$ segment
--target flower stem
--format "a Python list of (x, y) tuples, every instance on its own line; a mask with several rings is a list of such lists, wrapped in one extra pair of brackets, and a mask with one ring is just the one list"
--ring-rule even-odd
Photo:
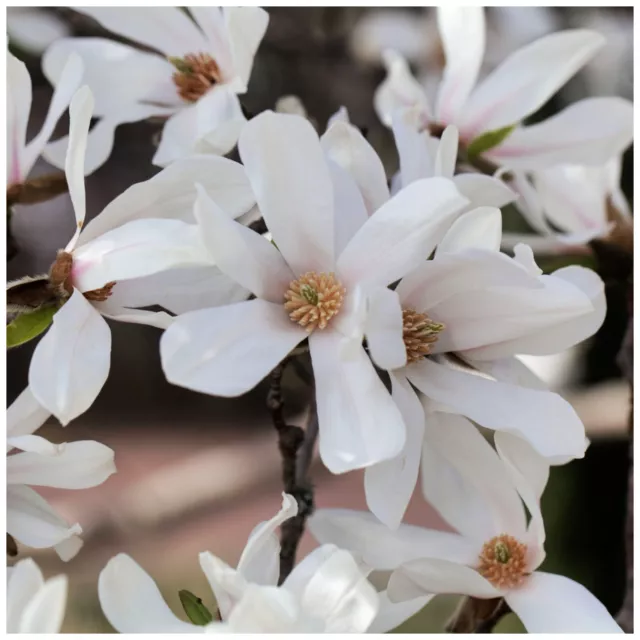
[(460, 602), (450, 621), (446, 624), (446, 631), (450, 633), (491, 633), (495, 627), (504, 616), (512, 610), (503, 598), (490, 599), (482, 599), (471, 597), (464, 597)]

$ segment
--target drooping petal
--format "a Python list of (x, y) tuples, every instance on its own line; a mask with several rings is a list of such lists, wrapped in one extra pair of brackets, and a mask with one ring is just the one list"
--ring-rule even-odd
[(197, 633), (202, 631), (201, 627), (185, 622), (176, 617), (166, 603), (152, 578), (128, 555), (121, 553), (111, 559), (100, 573), (98, 583), (98, 594), (103, 613), (111, 625), (120, 633)]
[(396, 375), (390, 374), (392, 386), (392, 397), (401, 412), (406, 428), (406, 439), (404, 448), (399, 455), (392, 459), (381, 462), (366, 469), (365, 474), (365, 490), (367, 505), (374, 515), (392, 529), (397, 529), (401, 522), (417, 482), (425, 424), (424, 412), (415, 392), (401, 374)]
[(487, 428), (513, 433), (524, 438), (543, 456), (567, 455), (578, 458), (583, 457), (585, 448), (584, 427), (571, 405), (558, 395), (552, 392), (529, 389), (511, 384), (488, 380), (482, 377), (454, 369), (426, 359), (407, 368), (407, 377), (416, 387), (431, 399), (448, 407)]
[[(345, 286), (367, 283), (385, 286), (399, 279), (427, 259), (435, 246), (442, 238), (453, 217), (469, 202), (457, 192), (451, 181), (443, 178), (430, 178), (414, 182), (403, 189), (373, 214), (354, 236), (338, 259), (337, 268)], [(385, 260), (380, 260), (380, 256), (385, 256)]]
[(283, 256), (296, 275), (312, 270), (333, 272), (335, 262), (333, 192), (331, 177), (317, 135), (309, 122), (301, 117), (267, 111), (252, 119), (244, 128), (238, 144), (240, 153), (265, 222)]
[(8, 185), (21, 182), (27, 177), (23, 172), (27, 125), (32, 101), (32, 90), (31, 79), (25, 64), (7, 51), (7, 170), (7, 181)]
[(521, 620), (529, 633), (624, 633), (601, 602), (583, 586), (567, 577), (541, 572), (535, 572), (517, 589), (512, 590), (505, 596), (508, 604)]
[(14, 402), (8, 407), (6, 415), (6, 428), (8, 437), (13, 437), (31, 434), (35, 432), (46, 420), (52, 413), (38, 403), (30, 388), (27, 386)]
[(400, 368), (406, 365), (407, 359), (406, 349), (403, 339), (403, 323), (402, 310), (397, 292), (381, 287), (369, 292), (367, 299), (367, 316), (364, 329), (371, 357), (378, 367), (389, 371)]
[(24, 609), (18, 632), (31, 634), (40, 633), (56, 634), (60, 632), (64, 618), (67, 600), (68, 580), (65, 575), (60, 575), (48, 580)]
[(402, 450), (405, 440), (405, 426), (400, 412), (384, 386), (362, 346), (355, 346), (337, 331), (314, 331), (309, 338), (310, 350), (315, 379), (319, 422), (319, 451), (325, 466), (335, 474), (369, 466), (378, 462), (395, 457)]
[(111, 333), (105, 321), (77, 289), (54, 317), (53, 324), (35, 349), (29, 369), (29, 386), (37, 401), (52, 413), (65, 425), (90, 407), (107, 379), (110, 367)]
[(194, 210), (194, 214), (199, 226), (203, 240), (213, 260), (225, 274), (245, 287), (258, 297), (274, 303), (284, 304), (284, 295), (294, 277), (293, 273), (280, 253), (269, 240), (245, 226), (231, 219), (207, 194), (202, 185), (196, 185), (198, 194)]
[(500, 210), (494, 207), (484, 206), (475, 208), (459, 217), (451, 226), (438, 246), (435, 254), (446, 253), (454, 253), (468, 249), (478, 249), (490, 251), (499, 251), (502, 232), (502, 216)]
[(203, 393), (228, 397), (238, 396), (253, 388), (300, 342), (308, 335), (303, 329), (289, 319), (282, 305), (258, 299), (222, 307), (186, 313), (177, 318), (162, 336), (160, 344), (162, 367), (169, 382)]
[(421, 596), (417, 598), (398, 603), (391, 603), (386, 590), (378, 594), (379, 600), (379, 607), (378, 614), (369, 628), (367, 633), (388, 633), (410, 618), (424, 608), (434, 596), (432, 595)]
[(454, 175), (453, 180), (457, 188), (462, 195), (469, 199), (472, 206), (479, 206), (483, 205), (500, 208), (517, 199), (518, 195), (501, 180), (496, 178), (479, 174), (469, 173)]
[(42, 573), (36, 563), (30, 557), (21, 560), (13, 567), (8, 577), (7, 590), (6, 629), (8, 633), (18, 633), (23, 613), (27, 605), (44, 585), (44, 579)]

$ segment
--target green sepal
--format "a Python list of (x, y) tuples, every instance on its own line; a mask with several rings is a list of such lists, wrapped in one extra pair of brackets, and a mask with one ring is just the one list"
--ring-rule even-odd
[(469, 157), (477, 156), (501, 144), (513, 131), (516, 125), (511, 125), (502, 128), (486, 132), (480, 135), (471, 141), (467, 148), (467, 153)]
[(179, 597), (184, 610), (187, 616), (192, 623), (199, 626), (204, 626), (213, 621), (213, 616), (211, 613), (203, 603), (201, 599), (187, 590), (179, 590)]
[(11, 348), (19, 346), (35, 338), (46, 330), (52, 322), (55, 314), (58, 309), (55, 305), (51, 305), (42, 307), (33, 311), (20, 314), (6, 326), (7, 348)]
[(178, 72), (185, 74), (193, 74), (193, 69), (183, 58), (170, 56), (167, 60), (175, 67)]

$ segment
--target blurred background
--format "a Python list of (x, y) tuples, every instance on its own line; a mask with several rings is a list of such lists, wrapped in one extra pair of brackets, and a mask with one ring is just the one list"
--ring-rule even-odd
[[(111, 376), (93, 407), (64, 430), (52, 420), (41, 431), (54, 442), (95, 439), (115, 449), (118, 473), (98, 488), (80, 491), (40, 490), (68, 520), (83, 525), (85, 546), (76, 558), (65, 565), (52, 553), (22, 548), (19, 557), (33, 555), (48, 576), (65, 571), (71, 579), (70, 608), (63, 629), (68, 632), (110, 632), (97, 601), (97, 575), (112, 555), (126, 551), (155, 578), (170, 605), (179, 611), (178, 589), (189, 589), (211, 605), (212, 596), (198, 565), (198, 552), (208, 549), (234, 565), (254, 525), (276, 513), (281, 501), (280, 469), (275, 436), (265, 405), (266, 387), (262, 384), (244, 397), (228, 400), (201, 395), (167, 384), (160, 369), (157, 328), (110, 322), (113, 338)], [(585, 459), (553, 469), (543, 505), (548, 531), (546, 570), (561, 572), (585, 584), (613, 613), (621, 606), (624, 578), (624, 519), (626, 498), (629, 391), (615, 360), (628, 321), (625, 294), (621, 285), (607, 283), (608, 315), (603, 328), (589, 343), (557, 356), (525, 360), (538, 374), (573, 403), (585, 423), (592, 443)], [(321, 132), (336, 109), (346, 105), (353, 123), (362, 128), (391, 173), (398, 168), (391, 135), (377, 119), (372, 106), (373, 92), (385, 75), (380, 63), (380, 50), (391, 46), (404, 54), (428, 89), (436, 83), (444, 62), (433, 9), (315, 8), (269, 8), (270, 24), (257, 57), (244, 106), (252, 115), (273, 107), (282, 95), (297, 95)], [(531, 119), (536, 120), (585, 95), (633, 95), (633, 17), (632, 8), (570, 8), (502, 7), (489, 9), (485, 73), (519, 47), (551, 31), (577, 26), (597, 30), (607, 38), (607, 45), (592, 62)], [(34, 84), (30, 131), (37, 131), (45, 115), (52, 92), (40, 69), (40, 54), (54, 39), (68, 35), (107, 35), (97, 24), (67, 8), (9, 8), (7, 16), (11, 50), (27, 64)], [(74, 219), (67, 195), (46, 203), (17, 209), (10, 228), (20, 251), (8, 263), (8, 279), (45, 272), (74, 229)], [(159, 171), (150, 164), (159, 125), (147, 122), (119, 126), (112, 158), (87, 180), (88, 215), (93, 218), (117, 194)], [(365, 508), (362, 473), (331, 476), (316, 459), (312, 472), (318, 507)], [(438, 597), (399, 631), (439, 632), (456, 600)], [(24, 389), (35, 341), (8, 353), (8, 403)], [(290, 369), (285, 378), (287, 409), (294, 423), (303, 421), (308, 388)], [(408, 511), (407, 522), (446, 528), (436, 513), (416, 494)], [(577, 260), (595, 267), (592, 257), (573, 255), (540, 262), (547, 272)], [(622, 185), (632, 203), (632, 152), (626, 153)], [(503, 621), (498, 630), (522, 630), (512, 614)], [(316, 543), (306, 534), (300, 552), (307, 553)], [(505, 228), (523, 228), (521, 219), (505, 219)], [(31, 175), (52, 171), (42, 160)]]

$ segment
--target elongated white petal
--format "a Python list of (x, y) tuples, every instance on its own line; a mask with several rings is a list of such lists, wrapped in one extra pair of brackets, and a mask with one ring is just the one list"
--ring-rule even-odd
[[(8, 446), (18, 449), (21, 451), (38, 454), (38, 457), (43, 456), (52, 456), (59, 455), (64, 448), (64, 444), (55, 444), (50, 442), (41, 436), (31, 435), (21, 435), (23, 436), (8, 437), (7, 442)], [(17, 483), (23, 483), (19, 479)]]
[(454, 175), (458, 152), (458, 129), (450, 124), (444, 131), (441, 136), (437, 149), (434, 165), (434, 175), (451, 179)]
[(202, 185), (197, 185), (198, 195), (194, 211), (204, 242), (211, 256), (222, 272), (248, 289), (258, 297), (274, 303), (283, 303), (285, 293), (294, 276), (281, 254), (270, 241), (259, 234), (231, 219), (207, 194)]
[(478, 133), (516, 124), (539, 108), (604, 45), (604, 38), (596, 32), (584, 30), (566, 30), (543, 37), (513, 53), (476, 88), (465, 107), (465, 117), (461, 127), (468, 138)]
[(416, 107), (400, 108), (393, 112), (392, 129), (399, 157), (401, 182), (404, 188), (416, 180), (435, 176), (434, 160), (438, 143), (437, 139), (430, 137), (428, 129), (424, 126), (420, 109)]
[(36, 563), (30, 557), (21, 560), (13, 567), (8, 577), (7, 590), (6, 629), (8, 633), (18, 633), (23, 613), (28, 604), (43, 586), (44, 580), (42, 573)]
[(459, 217), (451, 226), (438, 246), (436, 254), (445, 253), (454, 253), (468, 249), (478, 249), (490, 251), (499, 251), (502, 232), (502, 216), (500, 210), (494, 207), (483, 206), (475, 208)]
[(312, 270), (323, 272), (334, 270), (334, 225), (333, 194), (331, 178), (318, 138), (311, 124), (305, 118), (267, 111), (252, 119), (243, 130), (239, 142), (239, 150), (263, 217), (280, 251), (296, 275)]
[(337, 331), (315, 331), (309, 338), (310, 350), (316, 385), (319, 425), (319, 450), (324, 464), (335, 474), (369, 466), (383, 460), (392, 458), (400, 452), (405, 442), (405, 426), (400, 412), (387, 391), (362, 347), (353, 345)]
[(282, 305), (258, 299), (217, 308), (191, 312), (177, 318), (162, 336), (160, 344), (162, 367), (169, 382), (203, 393), (230, 397), (241, 395), (255, 386), (300, 342), (308, 335), (303, 329), (289, 319)]
[(199, 556), (200, 566), (206, 577), (215, 596), (222, 618), (228, 620), (233, 610), (251, 586), (242, 573), (231, 567), (224, 561), (209, 552), (201, 552)]
[[(431, 178), (415, 182), (403, 189), (371, 216), (351, 240), (338, 259), (337, 268), (345, 286), (366, 283), (386, 286), (405, 275), (424, 261), (442, 238), (451, 219), (469, 202), (455, 190), (452, 182), (443, 178)], [(385, 256), (385, 260), (380, 260), (380, 256)]]
[(65, 425), (90, 407), (107, 379), (110, 365), (111, 335), (108, 325), (78, 290), (74, 290), (72, 296), (54, 316), (53, 324), (35, 349), (29, 369), (29, 385), (37, 401), (52, 413)]
[(457, 188), (462, 195), (469, 199), (472, 206), (479, 206), (483, 205), (500, 208), (513, 201), (518, 198), (518, 194), (514, 191), (501, 180), (488, 176), (470, 173), (454, 175), (453, 180)]
[(16, 400), (11, 404), (7, 410), (6, 416), (7, 436), (12, 437), (26, 435), (34, 433), (46, 420), (50, 416), (51, 412), (46, 409), (37, 401), (30, 388), (26, 387)]
[(24, 609), (18, 632), (23, 633), (41, 633), (56, 634), (60, 632), (65, 613), (67, 598), (68, 580), (66, 576), (60, 575), (47, 581)]
[(364, 330), (371, 357), (376, 365), (386, 370), (398, 369), (406, 365), (407, 359), (406, 349), (403, 338), (403, 323), (402, 310), (398, 294), (394, 291), (380, 287), (370, 292), (367, 299), (367, 316)]
[(365, 492), (368, 507), (381, 521), (392, 529), (396, 529), (401, 522), (417, 482), (425, 423), (424, 412), (415, 392), (401, 374), (390, 374), (392, 386), (392, 397), (401, 412), (406, 428), (406, 443), (400, 454), (393, 459), (381, 462), (366, 469), (365, 474)]
[(534, 572), (522, 586), (509, 592), (505, 598), (512, 609), (520, 618), (529, 633), (624, 633), (601, 602), (582, 585), (566, 577), (542, 572)]
[(540, 453), (545, 456), (568, 455), (574, 457), (583, 457), (585, 448), (584, 427), (571, 405), (558, 395), (551, 392), (535, 390), (490, 380), (454, 369), (426, 359), (407, 368), (407, 377), (416, 387), (431, 399), (447, 406), (477, 423), (488, 428), (513, 433), (524, 438)]
[(98, 594), (103, 613), (111, 625), (121, 633), (201, 633), (202, 628), (178, 619), (169, 608), (152, 578), (129, 556), (121, 553), (111, 559), (100, 573), (98, 584)]
[(164, 329), (168, 328), (175, 318), (164, 311), (155, 312), (142, 309), (131, 309), (117, 306), (109, 300), (104, 302), (97, 302), (93, 303), (94, 308), (104, 317), (123, 322), (146, 325)]
[(23, 172), (27, 125), (32, 101), (32, 89), (31, 80), (25, 64), (8, 51), (7, 55), (7, 170), (7, 179), (8, 185), (22, 182), (27, 176)]
[(398, 603), (394, 603), (390, 601), (386, 590), (378, 593), (379, 601), (379, 607), (378, 614), (369, 628), (368, 633), (387, 633), (391, 631), (420, 611), (427, 605), (434, 596), (430, 595), (424, 596)]
[(189, 9), (190, 14), (204, 34), (207, 40), (207, 51), (215, 60), (224, 77), (227, 81), (234, 76), (233, 62), (229, 40), (229, 34), (225, 22), (223, 7), (200, 6), (196, 7), (191, 6)]

